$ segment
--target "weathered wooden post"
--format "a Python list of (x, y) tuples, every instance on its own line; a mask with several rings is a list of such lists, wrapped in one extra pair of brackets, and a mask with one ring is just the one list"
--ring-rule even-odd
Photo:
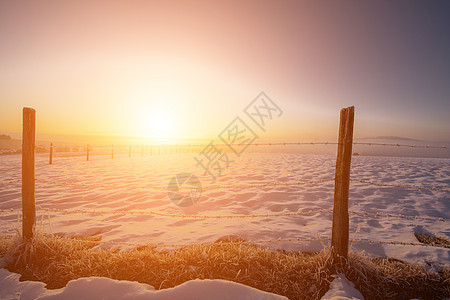
[(112, 144), (111, 155), (111, 159), (113, 159), (114, 155), (114, 147)]
[(35, 114), (35, 110), (31, 108), (23, 107), (23, 125), (22, 148), (22, 207), (23, 223), (22, 234), (23, 238), (27, 240), (33, 238), (36, 221), (35, 200)]
[(52, 165), (52, 159), (53, 149), (53, 145), (51, 142), (50, 147), (49, 161), (49, 165)]
[(333, 213), (332, 236), (332, 242), (331, 240), (333, 255), (337, 258), (342, 257), (347, 258), (348, 252), (349, 230), (348, 200), (349, 196), (350, 170), (351, 164), (353, 137), (354, 113), (354, 106), (341, 109), (340, 114), (339, 136), (335, 175), (335, 181), (334, 204)]
[(88, 162), (89, 160), (89, 144), (87, 144), (86, 148), (87, 158), (86, 156)]

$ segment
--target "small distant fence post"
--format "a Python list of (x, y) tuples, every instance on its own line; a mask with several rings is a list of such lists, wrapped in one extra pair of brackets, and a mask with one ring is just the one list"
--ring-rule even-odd
[(86, 149), (86, 156), (87, 154), (86, 159), (88, 162), (89, 160), (89, 144), (87, 144)]
[(53, 149), (53, 145), (51, 142), (50, 147), (49, 161), (49, 165), (52, 165), (52, 159)]
[(350, 172), (353, 138), (354, 112), (354, 106), (341, 109), (340, 114), (339, 139), (335, 173), (335, 182), (334, 203), (333, 214), (332, 235), (332, 239), (331, 243), (334, 256), (338, 258), (340, 257), (347, 258), (348, 253), (349, 231), (348, 201), (349, 195)]
[(115, 158), (114, 157), (114, 147), (112, 144), (111, 155), (111, 159)]
[(36, 111), (31, 108), (23, 107), (23, 126), (22, 149), (22, 208), (23, 222), (22, 235), (24, 239), (28, 240), (33, 238), (34, 230), (36, 222), (35, 199), (35, 117)]

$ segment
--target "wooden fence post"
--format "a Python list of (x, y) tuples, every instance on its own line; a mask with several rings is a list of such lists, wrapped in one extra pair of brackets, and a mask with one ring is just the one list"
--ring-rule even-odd
[(22, 148), (22, 210), (23, 222), (22, 235), (24, 239), (29, 239), (33, 238), (36, 221), (35, 200), (35, 115), (36, 111), (31, 108), (23, 107), (23, 125)]
[(87, 158), (86, 156), (88, 162), (89, 160), (89, 144), (87, 144), (86, 148)]
[(333, 212), (332, 235), (332, 247), (333, 255), (337, 258), (341, 257), (346, 258), (348, 253), (349, 229), (348, 200), (349, 194), (350, 173), (353, 138), (354, 112), (354, 106), (341, 109), (340, 114), (339, 138), (335, 174), (335, 181), (334, 204)]
[(114, 152), (113, 149), (114, 151), (114, 146), (112, 145), (111, 156), (112, 160), (114, 156)]
[(50, 148), (49, 161), (49, 165), (52, 165), (52, 159), (53, 149), (53, 145), (51, 142)]

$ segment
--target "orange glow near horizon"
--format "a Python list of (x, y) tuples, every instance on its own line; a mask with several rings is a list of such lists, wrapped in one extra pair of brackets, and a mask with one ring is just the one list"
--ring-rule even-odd
[[(430, 48), (423, 58), (405, 55), (415, 49), (415, 40), (404, 40), (408, 35), (425, 39), (420, 45), (430, 44), (429, 37), (437, 45), (445, 42), (432, 22), (423, 26), (408, 23), (418, 18), (407, 16), (400, 20), (409, 26), (397, 26), (379, 21), (399, 19), (375, 16), (375, 10), (382, 14), (392, 9), (380, 9), (381, 4), (352, 4), (352, 9), (344, 9), (348, 5), (329, 3), (329, 8), (314, 2), (238, 2), (194, 4), (185, 1), (176, 4), (145, 2), (133, 3), (102, 1), (80, 2), (33, 3), (21, 6), (11, 1), (0, 6), (0, 35), (2, 42), (0, 53), (0, 132), (21, 132), (21, 107), (28, 106), (37, 110), (37, 134), (126, 136), (172, 138), (202, 138), (216, 136), (263, 90), (285, 111), (285, 115), (260, 136), (267, 139), (336, 139), (339, 108), (355, 105), (355, 136), (395, 135), (421, 139), (450, 140), (448, 130), (447, 71), (440, 49), (447, 55), (446, 46)], [(404, 33), (402, 28), (415, 28), (414, 34)], [(433, 22), (442, 22), (437, 15)], [(409, 13), (420, 14), (422, 9)], [(433, 37), (427, 31), (437, 34)]]

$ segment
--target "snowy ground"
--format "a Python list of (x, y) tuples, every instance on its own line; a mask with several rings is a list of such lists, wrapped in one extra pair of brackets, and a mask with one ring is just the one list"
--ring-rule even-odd
[(173, 288), (155, 291), (154, 287), (149, 285), (136, 282), (115, 280), (103, 277), (96, 277), (82, 278), (70, 281), (65, 288), (53, 290), (47, 290), (44, 283), (31, 281), (19, 282), (20, 275), (11, 273), (4, 269), (0, 269), (0, 299), (38, 299), (42, 300), (59, 299), (73, 300), (84, 299), (121, 299), (125, 300), (132, 299), (143, 299), (172, 300), (176, 299), (195, 300), (208, 300), (212, 299), (223, 300), (231, 299), (252, 300), (276, 300), (287, 299), (285, 297), (262, 291), (240, 284), (223, 280), (191, 280)]
[[(308, 211), (333, 208), (334, 181), (296, 186), (273, 185), (298, 181), (329, 179), (334, 177), (335, 156), (285, 153), (257, 153), (245, 154), (240, 158), (233, 157), (233, 161), (213, 185), (237, 185), (268, 184), (264, 187), (230, 188), (209, 189), (210, 177), (202, 175), (202, 169), (196, 165), (193, 153), (185, 154), (142, 156), (117, 155), (113, 160), (107, 156), (92, 156), (89, 162), (83, 157), (54, 157), (54, 165), (48, 165), (48, 156), (42, 153), (36, 156), (36, 203), (39, 208), (74, 210), (100, 210), (104, 209), (137, 210), (148, 210), (177, 215), (245, 215)], [(331, 212), (308, 216), (292, 216), (246, 219), (186, 219), (159, 217), (148, 215), (109, 215), (47, 213), (38, 211), (38, 227), (42, 232), (75, 235), (100, 235), (103, 241), (112, 241), (138, 243), (185, 244), (201, 242), (211, 242), (227, 234), (239, 235), (247, 240), (262, 240), (284, 238), (331, 238)], [(450, 193), (443, 191), (435, 191), (374, 186), (354, 181), (351, 185), (349, 209), (362, 212), (441, 218), (450, 219)], [(450, 185), (450, 160), (433, 158), (365, 157), (353, 157), (351, 175), (353, 179), (389, 184), (432, 187), (448, 190)], [(424, 230), (439, 236), (450, 237), (450, 222), (372, 217), (351, 214), (350, 219), (350, 238), (379, 241), (418, 242), (413, 231)], [(450, 264), (450, 248), (355, 243), (351, 247), (356, 250), (364, 250), (370, 255), (392, 257), (412, 262), (439, 264)], [(171, 177), (181, 172), (191, 172), (200, 177), (204, 189), (198, 202), (193, 206), (182, 209), (171, 202), (167, 196), (167, 185)], [(19, 209), (21, 205), (21, 186), (19, 181), (0, 186), (0, 209)], [(21, 155), (0, 156), (0, 183), (21, 178)], [(306, 251), (318, 251), (329, 242), (281, 242), (266, 244), (270, 248)], [(14, 234), (18, 217), (17, 213), (4, 212), (0, 217), (0, 233), (5, 234)]]
[[(236, 159), (214, 184), (227, 186), (255, 184), (267, 184), (267, 187), (206, 189), (211, 184), (209, 176), (200, 177), (204, 188), (198, 203), (183, 210), (171, 202), (167, 195), (167, 185), (171, 177), (181, 172), (191, 172), (200, 176), (202, 169), (195, 166), (194, 154), (163, 155), (159, 156), (122, 155), (111, 160), (108, 156), (93, 156), (89, 162), (82, 157), (56, 157), (53, 165), (48, 165), (48, 155), (38, 155), (36, 161), (36, 203), (39, 208), (75, 209), (88, 210), (98, 209), (149, 210), (178, 215), (250, 215), (328, 209), (333, 207), (334, 181), (296, 186), (272, 186), (283, 183), (334, 178), (335, 156), (269, 153), (252, 153)], [(248, 240), (287, 238), (299, 238), (330, 237), (332, 213), (325, 213), (308, 216), (293, 216), (247, 219), (186, 219), (159, 217), (148, 215), (103, 215), (48, 213), (38, 211), (38, 227), (45, 232), (78, 235), (101, 235), (102, 240), (138, 243), (188, 244), (198, 242), (211, 242), (227, 234), (239, 235)], [(351, 182), (349, 210), (375, 213), (450, 218), (450, 193), (446, 192), (374, 186), (356, 182)], [(450, 184), (450, 159), (369, 157), (353, 157), (351, 178), (381, 183), (433, 187), (448, 189)], [(419, 226), (434, 234), (450, 237), (450, 222), (443, 222), (350, 215), (350, 235), (352, 239), (358, 229), (355, 239), (369, 239), (377, 241), (417, 242), (413, 231)], [(352, 244), (353, 249), (365, 249), (369, 254), (393, 257), (409, 261), (431, 261), (445, 263), (450, 263), (450, 249), (428, 247), (369, 244)], [(0, 209), (21, 209), (21, 182), (0, 185)], [(0, 182), (21, 179), (21, 157), (17, 155), (0, 157)], [(266, 246), (290, 250), (316, 251), (324, 247), (320, 242), (273, 243)], [(0, 216), (0, 233), (14, 235), (18, 214), (6, 212)], [(151, 190), (154, 186), (162, 188), (158, 190)]]
[[(192, 300), (280, 300), (288, 298), (275, 294), (266, 292), (244, 285), (224, 280), (191, 280), (173, 288), (156, 291), (153, 286), (136, 282), (115, 280), (109, 278), (99, 277), (82, 278), (70, 281), (64, 288), (53, 290), (47, 290), (44, 283), (31, 281), (19, 282), (20, 275), (12, 273), (4, 269), (0, 269), (0, 299), (38, 299), (42, 300), (59, 299), (71, 300), (86, 299), (108, 299), (121, 300), (136, 299), (173, 300), (177, 299)], [(330, 286), (330, 290), (321, 298), (325, 300), (363, 299), (361, 293), (355, 289), (353, 283), (349, 282), (343, 274), (338, 274)]]

